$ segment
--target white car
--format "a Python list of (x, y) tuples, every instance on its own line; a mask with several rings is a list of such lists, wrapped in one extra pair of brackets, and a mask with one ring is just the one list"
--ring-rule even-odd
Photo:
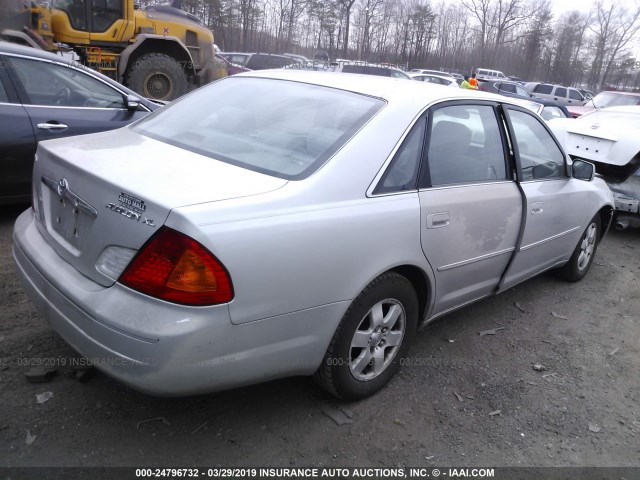
[(626, 106), (612, 107), (592, 111), (574, 119), (557, 119), (549, 121), (549, 125), (563, 145), (568, 154), (574, 158), (584, 159), (595, 164), (597, 172), (605, 178), (615, 197), (616, 213), (615, 225), (620, 231), (630, 226), (640, 227), (640, 106)]
[(456, 88), (460, 88), (457, 82), (452, 76), (438, 75), (434, 74), (418, 73), (411, 72), (408, 74), (414, 81), (419, 81)]
[(570, 162), (542, 119), (508, 98), (482, 92), (445, 88), (392, 78), (283, 69), (239, 74), (206, 85), (131, 126), (111, 132), (39, 143), (33, 177), (33, 207), (19, 216), (14, 229), (13, 255), (29, 296), (57, 332), (95, 365), (126, 384), (153, 394), (187, 395), (229, 388), (291, 375), (313, 375), (324, 388), (341, 398), (362, 398), (382, 388), (398, 369), (419, 326), (476, 300), (506, 290), (538, 273), (555, 268), (570, 281), (583, 279), (593, 261), (598, 243), (608, 228), (613, 207), (612, 194), (588, 162)]

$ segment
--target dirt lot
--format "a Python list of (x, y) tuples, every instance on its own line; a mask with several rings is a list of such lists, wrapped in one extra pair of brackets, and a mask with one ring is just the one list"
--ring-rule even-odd
[[(97, 372), (84, 384), (69, 377), (64, 366), (49, 383), (31, 384), (25, 380), (23, 363), (40, 359), (60, 363), (74, 355), (71, 349), (51, 331), (24, 294), (15, 274), (11, 254), (11, 230), (19, 208), (2, 208), (0, 218), (0, 466), (110, 466), (123, 465), (172, 466), (522, 466), (639, 466), (640, 458), (640, 231), (611, 232), (601, 245), (589, 276), (580, 284), (565, 283), (548, 274), (441, 319), (421, 331), (400, 374), (381, 393), (361, 402), (339, 404), (322, 393), (309, 378), (295, 378), (213, 395), (178, 399), (151, 398), (133, 391)], [(36, 404), (36, 394), (49, 391), (55, 395), (45, 403)], [(541, 363), (547, 370), (537, 372), (532, 365)], [(478, 334), (496, 328), (494, 336)], [(335, 419), (348, 420), (352, 422), (339, 426)]]

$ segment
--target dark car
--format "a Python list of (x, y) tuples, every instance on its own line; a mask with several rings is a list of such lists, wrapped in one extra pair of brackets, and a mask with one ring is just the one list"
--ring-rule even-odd
[(0, 41), (0, 164), (3, 172), (0, 178), (0, 204), (29, 201), (31, 189), (31, 175), (36, 147), (39, 141), (114, 129), (124, 126), (161, 107), (161, 105), (144, 98), (105, 76), (57, 55), (32, 48)]
[(544, 106), (539, 115), (546, 121), (548, 121), (557, 118), (571, 118), (571, 115), (566, 106), (555, 101), (551, 100), (547, 100), (538, 98), (535, 98), (531, 100)]
[(373, 75), (391, 77), (408, 79), (411, 80), (410, 76), (401, 70), (389, 67), (383, 67), (367, 65), (354, 65), (346, 64), (342, 66), (341, 71), (344, 73), (353, 73)]
[(249, 71), (249, 69), (241, 65), (234, 63), (230, 62), (223, 54), (217, 53), (214, 55), (223, 62), (226, 66), (228, 75), (233, 75)]
[(484, 91), (495, 93), (515, 98), (531, 99), (535, 96), (519, 83), (515, 81), (493, 80), (486, 80), (478, 79), (478, 89)]
[(543, 99), (536, 97), (520, 84), (516, 81), (478, 80), (480, 90), (486, 91), (514, 98), (519, 98), (533, 101), (544, 106), (540, 113), (545, 120), (549, 120), (553, 118), (565, 118), (570, 117), (569, 112), (565, 106), (556, 101)]
[(536, 82), (528, 82), (524, 86), (538, 98), (542, 98), (559, 102), (567, 106), (583, 106), (587, 100), (584, 96), (578, 89), (559, 85)]
[(282, 55), (263, 53), (237, 53), (233, 52), (229, 53), (226, 52), (219, 54), (224, 58), (230, 62), (246, 68), (250, 70), (263, 70), (268, 69), (281, 68), (293, 65), (297, 66), (299, 62), (296, 59)]

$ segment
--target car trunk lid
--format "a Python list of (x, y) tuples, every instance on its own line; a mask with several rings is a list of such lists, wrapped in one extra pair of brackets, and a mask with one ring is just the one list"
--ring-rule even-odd
[(61, 257), (86, 276), (104, 286), (112, 285), (117, 277), (97, 267), (98, 260), (103, 258), (107, 249), (119, 249), (119, 261), (127, 261), (162, 225), (173, 208), (201, 203), (232, 199), (269, 192), (282, 187), (288, 181), (232, 165), (160, 142), (124, 128), (114, 131), (40, 143), (34, 166), (33, 185), (39, 230)]

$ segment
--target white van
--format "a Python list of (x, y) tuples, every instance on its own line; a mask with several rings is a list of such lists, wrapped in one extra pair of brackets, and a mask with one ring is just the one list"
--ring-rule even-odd
[(476, 76), (478, 79), (495, 80), (502, 79), (507, 81), (507, 77), (500, 71), (481, 68), (476, 69)]

